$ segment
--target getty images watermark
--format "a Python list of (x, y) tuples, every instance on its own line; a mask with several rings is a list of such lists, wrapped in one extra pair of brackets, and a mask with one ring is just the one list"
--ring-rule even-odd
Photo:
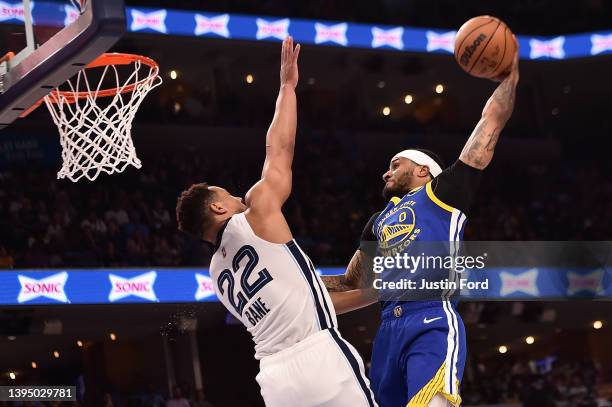
[(369, 284), (378, 291), (379, 300), (388, 301), (434, 300), (451, 296), (475, 301), (508, 299), (515, 300), (612, 299), (612, 242), (606, 241), (592, 242), (546, 241), (468, 241), (460, 242), (436, 241), (411, 242), (407, 245), (400, 246), (362, 240), (360, 247), (372, 260)]
[[(416, 255), (410, 255), (406, 253), (398, 253), (392, 256), (374, 256), (372, 266), (375, 277), (373, 281), (373, 287), (378, 290), (467, 290), (489, 290), (489, 282), (488, 278), (478, 281), (471, 281), (466, 277), (462, 277), (463, 273), (467, 271), (483, 270), (486, 266), (485, 261), (487, 253), (478, 256), (444, 255), (427, 255), (423, 253)], [(389, 275), (390, 271), (395, 275)]]

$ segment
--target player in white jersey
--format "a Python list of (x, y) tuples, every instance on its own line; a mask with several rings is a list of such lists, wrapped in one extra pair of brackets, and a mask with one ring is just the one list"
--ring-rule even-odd
[[(300, 46), (294, 47), (290, 36), (282, 44), (280, 80), (281, 84), (274, 117), (266, 137), (266, 156), (261, 179), (247, 193), (244, 200), (233, 196), (223, 188), (202, 183), (193, 185), (178, 198), (177, 209), (179, 229), (214, 245), (215, 251), (210, 266), (210, 271), (216, 293), (227, 309), (247, 327), (255, 343), (255, 358), (260, 360), (260, 371), (256, 378), (260, 386), (263, 399), (268, 407), (309, 407), (313, 406), (344, 407), (377, 406), (364, 371), (363, 362), (357, 352), (338, 332), (334, 305), (311, 261), (294, 240), (281, 210), (291, 191), (292, 179), (292, 164), (297, 122), (297, 113), (295, 89), (298, 81), (297, 62)], [(341, 312), (350, 310), (342, 305), (352, 299), (366, 294), (360, 290), (353, 290), (336, 297)]]

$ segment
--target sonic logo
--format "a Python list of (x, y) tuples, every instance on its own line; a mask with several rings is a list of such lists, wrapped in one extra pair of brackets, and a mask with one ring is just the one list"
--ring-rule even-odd
[(439, 33), (432, 31), (426, 31), (426, 37), (427, 41), (426, 50), (430, 52), (437, 50), (441, 50), (446, 51), (450, 53), (454, 53), (454, 45), (456, 33), (455, 31), (452, 31), (444, 33)]
[(199, 14), (195, 15), (196, 26), (195, 31), (195, 35), (200, 35), (212, 33), (225, 38), (229, 38), (230, 34), (228, 29), (228, 25), (230, 18), (229, 14), (225, 14), (213, 17), (209, 17)]
[(401, 50), (404, 46), (402, 36), (403, 38), (404, 31), (403, 27), (399, 27), (387, 30), (381, 29), (377, 27), (373, 27), (371, 31), (372, 33), (372, 47), (375, 48), (386, 46)]
[[(14, 20), (18, 20), (23, 22), (25, 20), (24, 11), (24, 7), (22, 3), (16, 3), (12, 4), (0, 1), (0, 21)], [(34, 8), (34, 2), (30, 2), (31, 10)]]
[(538, 269), (535, 268), (519, 274), (513, 274), (506, 272), (501, 272), (500, 275), (502, 285), (500, 291), (501, 296), (507, 296), (514, 293), (523, 293), (532, 296), (540, 295), (536, 281), (539, 273)]
[(151, 301), (158, 301), (154, 289), (154, 285), (157, 275), (156, 271), (152, 271), (134, 277), (130, 279), (122, 277), (117, 275), (109, 274), (109, 278), (111, 285), (111, 291), (109, 295), (109, 301), (112, 302), (131, 296), (137, 297)]
[(21, 287), (17, 300), (20, 303), (27, 302), (39, 297), (45, 297), (60, 302), (65, 303), (69, 302), (65, 292), (65, 286), (68, 279), (68, 272), (62, 272), (38, 280), (24, 275), (18, 275), (18, 279)]
[(582, 274), (571, 272), (568, 273), (568, 287), (567, 291), (568, 295), (573, 295), (580, 293), (598, 294), (602, 292), (603, 270), (596, 270), (586, 274), (582, 273)]
[(215, 293), (213, 284), (213, 280), (208, 276), (200, 273), (196, 273), (195, 276), (198, 287), (194, 299), (198, 301), (212, 296), (216, 294)]
[(314, 24), (316, 33), (315, 38), (315, 44), (319, 44), (327, 42), (332, 42), (343, 46), (347, 46), (348, 42), (346, 34), (348, 27), (348, 23), (341, 23), (333, 25), (326, 25), (318, 22)]
[(284, 40), (288, 35), (288, 31), (290, 24), (290, 19), (284, 19), (273, 21), (268, 21), (257, 17), (256, 24), (257, 26), (256, 39), (259, 40), (266, 38), (275, 38), (280, 40)]
[(529, 43), (530, 45), (530, 58), (533, 59), (544, 57), (559, 59), (563, 59), (565, 56), (564, 46), (565, 38), (564, 36), (560, 36), (549, 40), (543, 41), (535, 39), (530, 39)]
[(602, 35), (597, 34), (593, 34), (591, 37), (591, 55), (596, 55), (608, 51), (612, 51), (612, 34)]
[(165, 22), (167, 14), (167, 10), (160, 10), (146, 13), (132, 8), (131, 12), (132, 20), (131, 27), (130, 27), (132, 31), (138, 31), (144, 29), (149, 29), (166, 34), (167, 30)]
[(80, 17), (80, 12), (74, 7), (69, 5), (65, 5), (64, 8), (65, 13), (64, 26), (68, 26), (78, 19), (79, 15)]

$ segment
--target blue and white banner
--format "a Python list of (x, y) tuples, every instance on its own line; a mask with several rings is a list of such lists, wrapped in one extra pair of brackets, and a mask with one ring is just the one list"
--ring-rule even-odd
[[(74, 269), (70, 270), (12, 270), (0, 271), (0, 306), (17, 305), (68, 304), (160, 303), (186, 303), (218, 301), (207, 269)], [(557, 268), (492, 268), (466, 274), (467, 281), (488, 281), (487, 290), (461, 290), (461, 297), (467, 299), (542, 299), (603, 298), (612, 296), (612, 274), (610, 270), (594, 269), (561, 270)], [(322, 275), (344, 274), (345, 268), (321, 268), (316, 271)]]
[[(205, 37), (260, 41), (280, 41), (289, 34), (298, 42), (308, 44), (432, 53), (453, 53), (455, 32), (447, 29), (427, 29), (342, 22), (337, 22), (219, 13), (209, 13), (201, 11), (192, 11), (126, 7), (128, 31), (161, 35), (201, 36)], [(612, 31), (605, 32), (563, 35), (548, 37), (517, 36), (520, 44), (520, 58), (534, 60), (556, 60), (585, 57), (612, 53)], [(52, 2), (35, 1), (32, 5), (33, 18), (36, 25), (65, 26), (79, 17), (75, 7)], [(23, 6), (21, 2), (0, 1), (0, 23), (23, 23)]]

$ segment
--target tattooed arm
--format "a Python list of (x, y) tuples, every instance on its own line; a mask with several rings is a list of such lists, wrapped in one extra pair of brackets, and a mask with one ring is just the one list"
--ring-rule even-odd
[(513, 111), (515, 101), (516, 87), (519, 79), (518, 60), (518, 51), (514, 58), (510, 73), (503, 79), (486, 104), (483, 110), (481, 118), (464, 147), (459, 158), (462, 162), (470, 166), (481, 170), (487, 167), (491, 161), (500, 133), (509, 119)]
[(325, 285), (329, 292), (337, 314), (340, 314), (368, 306), (378, 301), (376, 290), (372, 289), (373, 271), (370, 256), (366, 254), (363, 250), (359, 249), (355, 253), (348, 266), (345, 274), (332, 276), (323, 276), (321, 277)]
[(368, 277), (369, 273), (372, 273), (371, 260), (367, 254), (361, 250), (357, 250), (348, 265), (345, 274), (328, 276), (320, 276), (329, 292), (341, 292), (356, 289), (363, 288), (369, 285), (371, 278)]

